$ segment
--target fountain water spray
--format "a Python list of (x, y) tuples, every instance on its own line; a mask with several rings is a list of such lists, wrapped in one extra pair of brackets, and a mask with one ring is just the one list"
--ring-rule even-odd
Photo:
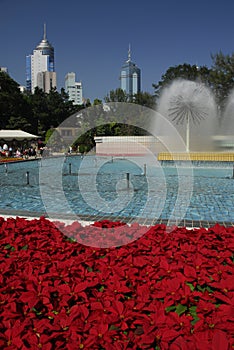
[[(177, 79), (169, 86), (164, 89), (159, 99), (158, 106), (158, 112), (170, 121), (171, 121), (183, 138), (184, 138), (186, 146), (186, 152), (197, 150), (204, 151), (212, 150), (212, 137), (215, 133), (216, 111), (217, 110), (215, 100), (210, 90), (203, 84), (199, 82), (190, 81), (183, 79)], [(163, 130), (167, 137), (173, 137), (167, 130)], [(176, 144), (175, 145), (175, 151), (181, 151)], [(186, 131), (184, 137), (184, 125), (186, 125), (185, 129)]]

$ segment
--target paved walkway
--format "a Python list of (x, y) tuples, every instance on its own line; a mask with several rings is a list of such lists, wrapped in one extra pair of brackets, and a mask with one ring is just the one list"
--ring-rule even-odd
[[(28, 219), (39, 218), (42, 216), (47, 218), (53, 221), (60, 221), (70, 224), (75, 221), (79, 221), (83, 226), (91, 224), (97, 221), (107, 220), (114, 221), (120, 221), (125, 222), (130, 225), (137, 222), (138, 224), (143, 225), (151, 226), (159, 224), (163, 224), (167, 226), (175, 226), (191, 228), (198, 228), (202, 227), (206, 228), (213, 227), (217, 222), (208, 221), (204, 220), (189, 220), (173, 221), (169, 221), (165, 219), (161, 219), (155, 220), (144, 218), (133, 218), (117, 216), (103, 216), (99, 215), (95, 216), (89, 215), (76, 215), (78, 216), (68, 214), (64, 215), (58, 214), (49, 215), (44, 212), (32, 212), (20, 210), (6, 210), (0, 209), (0, 216), (5, 218), (12, 217), (14, 218), (19, 217), (27, 218)], [(224, 222), (220, 221), (218, 224), (225, 227), (234, 227), (234, 222)]]

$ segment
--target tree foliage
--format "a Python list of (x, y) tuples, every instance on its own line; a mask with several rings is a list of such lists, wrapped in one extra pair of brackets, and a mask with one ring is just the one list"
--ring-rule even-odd
[(230, 55), (224, 55), (221, 51), (216, 54), (211, 56), (213, 61), (212, 70), (211, 68), (210, 78), (212, 86), (213, 91), (216, 97), (218, 103), (221, 109), (223, 109), (226, 100), (229, 94), (234, 87), (234, 53)]
[(210, 85), (209, 81), (210, 69), (205, 66), (199, 67), (195, 65), (192, 65), (184, 63), (184, 64), (168, 68), (168, 69), (164, 75), (163, 73), (161, 80), (157, 84), (153, 84), (153, 88), (155, 89), (155, 97), (159, 97), (162, 90), (165, 87), (172, 83), (174, 80), (179, 78), (193, 81), (197, 81), (198, 80), (207, 84)]
[(120, 88), (115, 89), (117, 90), (111, 90), (108, 95), (104, 98), (104, 100), (106, 103), (113, 102), (128, 102), (128, 96), (125, 91), (124, 91)]
[(129, 97), (126, 92), (121, 89), (122, 88), (118, 88), (115, 90), (111, 90), (109, 94), (103, 100), (107, 103), (114, 102), (118, 102), (133, 103), (153, 109), (155, 109), (155, 96), (147, 92), (140, 92), (134, 95), (130, 98)]
[(221, 50), (219, 53), (211, 55), (212, 60), (212, 64), (211, 68), (204, 66), (199, 67), (195, 65), (191, 65), (186, 63), (172, 67), (169, 67), (158, 83), (154, 83), (153, 87), (155, 91), (155, 96), (158, 98), (160, 95), (163, 88), (169, 85), (172, 81), (176, 79), (181, 78), (194, 81), (201, 81), (212, 90), (216, 99), (219, 108), (222, 113), (223, 109), (227, 98), (231, 92), (234, 87), (234, 52), (230, 55), (224, 55)]
[(19, 89), (19, 85), (6, 73), (0, 71), (0, 129), (21, 129), (28, 132), (40, 135), (40, 136), (44, 137), (47, 131), (52, 127), (56, 128), (58, 125), (72, 114), (81, 109), (85, 106), (74, 106), (71, 101), (68, 100), (68, 97), (63, 88), (60, 93), (53, 89), (48, 93), (43, 92), (40, 88), (36, 88), (34, 94), (22, 93)]
[(30, 116), (31, 112), (30, 107), (28, 103), (27, 97), (22, 94), (19, 89), (19, 85), (5, 72), (0, 72), (0, 128), (3, 129), (8, 128), (12, 128), (15, 124), (18, 129), (19, 125), (23, 127), (25, 131), (31, 130), (32, 126), (32, 121), (30, 120)]

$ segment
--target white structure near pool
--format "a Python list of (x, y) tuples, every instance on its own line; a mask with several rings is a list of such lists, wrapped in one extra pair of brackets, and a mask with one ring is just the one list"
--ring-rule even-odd
[(156, 138), (152, 136), (97, 136), (94, 138), (96, 145), (96, 155), (103, 156), (143, 156), (150, 153), (156, 154), (160, 152), (165, 152), (165, 148), (161, 142)]

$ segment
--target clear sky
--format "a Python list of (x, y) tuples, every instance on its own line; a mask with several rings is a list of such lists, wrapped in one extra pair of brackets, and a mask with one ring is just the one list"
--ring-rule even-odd
[(234, 0), (199, 0), (195, 1), (185, 0), (146, 0), (142, 1), (124, 0), (113, 1), (102, 0), (96, 1), (62, 0), (0, 0), (0, 66), (7, 66), (10, 76), (20, 84), (25, 86), (25, 56), (30, 54), (43, 37), (43, 26), (46, 22), (48, 39), (55, 49), (55, 64), (57, 75), (58, 90), (64, 86), (64, 79), (67, 72), (75, 72), (77, 81), (82, 81), (83, 85), (84, 96), (91, 99), (97, 98), (102, 99), (113, 89), (120, 87), (119, 75), (121, 67), (127, 59), (128, 46), (130, 42), (132, 51), (132, 59), (142, 71), (142, 90), (153, 94), (152, 83), (157, 83), (169, 67), (184, 63), (211, 66), (212, 62), (211, 55), (221, 51), (225, 54), (231, 54), (234, 50)]

